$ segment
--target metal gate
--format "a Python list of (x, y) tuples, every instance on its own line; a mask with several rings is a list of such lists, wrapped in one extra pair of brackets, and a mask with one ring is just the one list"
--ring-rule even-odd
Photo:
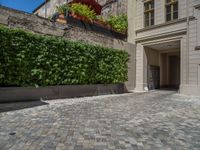
[(158, 66), (148, 65), (147, 76), (148, 89), (151, 90), (155, 89), (159, 89), (160, 87), (160, 67)]

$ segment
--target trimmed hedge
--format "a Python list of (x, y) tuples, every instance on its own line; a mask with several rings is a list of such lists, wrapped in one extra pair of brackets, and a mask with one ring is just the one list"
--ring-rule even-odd
[(45, 36), (40, 35), (28, 32), (21, 29), (13, 29), (2, 26), (0, 26), (0, 86), (44, 86), (57, 85), (92, 84), (101, 84), (122, 83), (127, 80), (127, 74), (128, 66), (127, 68), (128, 55), (126, 52), (119, 50), (93, 45), (87, 44), (82, 42), (78, 42), (68, 41), (62, 38), (57, 37)]

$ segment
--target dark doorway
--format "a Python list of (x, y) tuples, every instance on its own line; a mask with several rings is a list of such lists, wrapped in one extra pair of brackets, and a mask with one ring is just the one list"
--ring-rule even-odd
[(159, 65), (153, 65), (149, 64), (147, 67), (147, 78), (148, 90), (161, 89), (178, 90), (180, 83), (180, 56), (179, 52), (176, 53), (166, 53), (160, 54), (159, 63)]
[(180, 54), (178, 53), (163, 53), (165, 54), (161, 54), (160, 61), (160, 87), (163, 89), (178, 89), (180, 84)]
[(180, 84), (180, 69), (181, 71), (180, 62), (181, 57), (180, 46), (180, 41), (172, 41), (170, 42), (166, 42), (162, 43), (154, 44), (144, 47), (145, 52), (144, 59), (145, 57), (144, 63), (148, 64), (146, 69), (145, 74), (147, 74), (147, 86), (149, 90), (160, 89), (172, 90), (176, 90), (179, 88)]
[(169, 59), (169, 88), (179, 88), (180, 82), (180, 57), (178, 56), (170, 56)]

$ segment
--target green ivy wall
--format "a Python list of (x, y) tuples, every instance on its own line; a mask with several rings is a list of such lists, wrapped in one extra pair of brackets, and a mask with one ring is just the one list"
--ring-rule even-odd
[(122, 83), (128, 80), (127, 76), (128, 70), (127, 64), (128, 60), (128, 54), (125, 52), (120, 50), (93, 45), (88, 44), (80, 42), (74, 42), (70, 41), (57, 37), (44, 36), (32, 33), (19, 29), (11, 29), (0, 25), (0, 86), (39, 86), (62, 85), (92, 84), (103, 84)]

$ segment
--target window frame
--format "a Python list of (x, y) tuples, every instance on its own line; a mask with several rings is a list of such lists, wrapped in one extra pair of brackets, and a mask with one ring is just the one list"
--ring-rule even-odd
[[(155, 23), (155, 0), (145, 0), (144, 2), (143, 9), (143, 13), (144, 19), (143, 20), (145, 29), (147, 27), (153, 26)], [(146, 11), (145, 5), (147, 4), (148, 5), (148, 9)], [(148, 20), (146, 18), (146, 15), (148, 15)], [(147, 22), (147, 20), (148, 21), (148, 25)]]
[[(165, 0), (165, 21), (167, 22), (171, 21), (176, 20), (179, 18), (179, 1), (177, 0), (168, 0), (171, 2), (167, 2), (167, 0)], [(170, 13), (167, 12), (167, 7), (170, 7)], [(177, 13), (177, 18), (174, 18), (174, 13)], [(177, 3), (177, 9), (175, 12), (174, 8)], [(170, 15), (170, 20), (168, 20), (167, 15)]]

